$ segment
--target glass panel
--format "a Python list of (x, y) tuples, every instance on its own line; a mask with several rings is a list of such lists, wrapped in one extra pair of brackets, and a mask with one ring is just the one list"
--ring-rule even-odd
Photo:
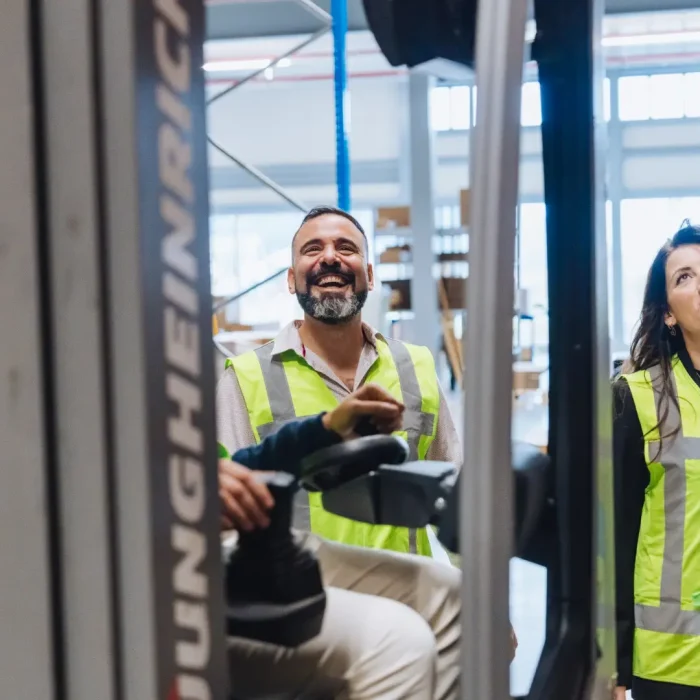
[(540, 96), (540, 87), (539, 82), (530, 81), (523, 84), (522, 89), (521, 122), (522, 126), (539, 126), (542, 122), (542, 114)]
[(619, 103), (618, 107), (619, 113), (619, 119), (623, 121), (646, 120), (650, 118), (651, 114), (651, 93), (650, 89), (649, 76), (627, 76), (619, 79), (618, 84)]
[(604, 83), (603, 102), (604, 116), (605, 122), (610, 121), (611, 117), (611, 82), (609, 78), (605, 78)]
[(430, 98), (430, 120), (433, 131), (446, 131), (450, 129), (450, 87), (439, 87), (432, 90)]
[(451, 88), (450, 115), (450, 123), (452, 129), (469, 129), (471, 125), (471, 86), (456, 86)]
[(683, 74), (659, 74), (650, 76), (651, 119), (668, 119), (683, 118), (685, 105), (684, 104), (685, 99), (684, 78)]

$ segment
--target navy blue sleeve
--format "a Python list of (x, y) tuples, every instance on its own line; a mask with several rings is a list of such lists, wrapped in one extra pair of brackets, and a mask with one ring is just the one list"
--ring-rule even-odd
[(284, 471), (299, 477), (301, 461), (307, 456), (318, 450), (334, 445), (343, 440), (336, 433), (326, 430), (322, 422), (323, 414), (299, 420), (285, 425), (276, 433), (265, 438), (260, 444), (239, 450), (232, 455), (232, 460), (253, 470), (268, 471)]
[(618, 683), (629, 688), (632, 682), (633, 668), (634, 610), (634, 575), (637, 544), (646, 489), (649, 482), (649, 473), (645, 462), (643, 433), (628, 383), (624, 378), (619, 378), (614, 385), (613, 455), (615, 502), (616, 603)]

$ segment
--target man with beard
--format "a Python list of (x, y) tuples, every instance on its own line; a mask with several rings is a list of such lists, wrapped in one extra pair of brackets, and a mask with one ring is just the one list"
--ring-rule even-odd
[[(304, 320), (286, 326), (273, 342), (230, 360), (217, 392), (219, 441), (231, 452), (258, 442), (291, 420), (330, 411), (356, 388), (366, 383), (377, 383), (405, 405), (403, 436), (408, 442), (412, 458), (462, 463), (458, 437), (438, 381), (433, 358), (429, 349), (386, 338), (362, 322), (361, 309), (374, 285), (373, 267), (368, 260), (367, 238), (360, 224), (350, 214), (332, 207), (316, 207), (307, 214), (292, 241), (292, 265), (288, 272), (289, 293), (295, 294), (304, 312)], [(308, 494), (306, 512), (297, 513), (295, 525), (334, 542), (431, 556), (431, 547), (427, 532), (352, 522), (324, 511), (319, 494)]]
[[(289, 292), (296, 295), (304, 312), (303, 321), (290, 324), (270, 344), (230, 360), (217, 390), (218, 438), (231, 454), (278, 432), (283, 425), (308, 416), (331, 413), (354, 392), (372, 392), (368, 384), (383, 386), (383, 401), (397, 400), (403, 415), (403, 434), (414, 458), (462, 463), (458, 437), (435, 373), (434, 361), (428, 349), (385, 338), (361, 321), (361, 309), (375, 282), (363, 227), (349, 214), (336, 208), (318, 207), (307, 214), (292, 241), (292, 265), (288, 273)], [(351, 669), (362, 692), (341, 695), (358, 699), (395, 700), (424, 697), (439, 700), (456, 700), (460, 695), (461, 571), (432, 559), (427, 533), (389, 527), (376, 527), (339, 518), (323, 510), (318, 494), (302, 494), (309, 503), (299, 537), (304, 546), (317, 554), (325, 585), (342, 600), (329, 598), (327, 622), (317, 640), (300, 648), (302, 654), (231, 640), (232, 674), (271, 678), (286, 673), (306, 679), (326, 673), (341, 680), (345, 675), (339, 660)], [(220, 465), (220, 486), (224, 500), (241, 500), (241, 489), (229, 488), (224, 461)], [(427, 671), (413, 659), (429, 659), (434, 669)], [(416, 630), (424, 620), (429, 642)], [(409, 617), (391, 618), (392, 611)], [(513, 635), (512, 659), (517, 643)], [(382, 624), (373, 626), (375, 615)], [(293, 457), (287, 449), (291, 469)], [(284, 462), (274, 468), (284, 470)]]

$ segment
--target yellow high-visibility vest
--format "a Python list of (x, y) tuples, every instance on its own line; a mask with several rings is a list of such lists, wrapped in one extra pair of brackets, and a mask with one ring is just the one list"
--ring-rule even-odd
[[(244, 398), (256, 442), (273, 433), (288, 421), (333, 410), (339, 403), (322, 378), (305, 360), (292, 350), (273, 356), (273, 342), (229, 360), (226, 366), (234, 369)], [(410, 450), (410, 459), (424, 459), (436, 433), (440, 400), (438, 384), (433, 357), (427, 348), (377, 337), (378, 356), (368, 373), (365, 382), (378, 384), (405, 405), (404, 430), (396, 434), (406, 439)], [(308, 493), (309, 529), (321, 536), (341, 543), (402, 552), (413, 552), (430, 556), (431, 550), (426, 529), (416, 531), (388, 526), (375, 526), (346, 519), (327, 512), (322, 506), (320, 493)]]
[[(644, 449), (650, 480), (646, 493), (636, 557), (634, 584), (635, 606), (634, 675), (649, 680), (700, 687), (700, 389), (677, 356), (672, 364), (672, 378), (680, 410), (671, 402), (660, 402), (661, 369), (657, 367), (626, 375), (644, 436)], [(660, 431), (655, 427), (669, 409)], [(681, 428), (675, 437), (666, 437), (677, 428)]]

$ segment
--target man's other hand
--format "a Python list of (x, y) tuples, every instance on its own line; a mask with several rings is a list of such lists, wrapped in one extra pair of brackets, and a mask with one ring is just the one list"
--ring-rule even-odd
[(380, 434), (390, 434), (401, 429), (402, 425), (404, 406), (380, 386), (373, 384), (366, 384), (351, 394), (332, 411), (324, 415), (323, 420), (324, 426), (346, 440), (358, 437), (355, 431), (358, 422), (364, 418), (368, 418)]
[(221, 458), (218, 469), (219, 479), (219, 493), (222, 505), (222, 529), (226, 530), (233, 529), (245, 531), (268, 527), (270, 522), (267, 513), (274, 505), (274, 501), (266, 485), (257, 480), (254, 472), (239, 464)]

